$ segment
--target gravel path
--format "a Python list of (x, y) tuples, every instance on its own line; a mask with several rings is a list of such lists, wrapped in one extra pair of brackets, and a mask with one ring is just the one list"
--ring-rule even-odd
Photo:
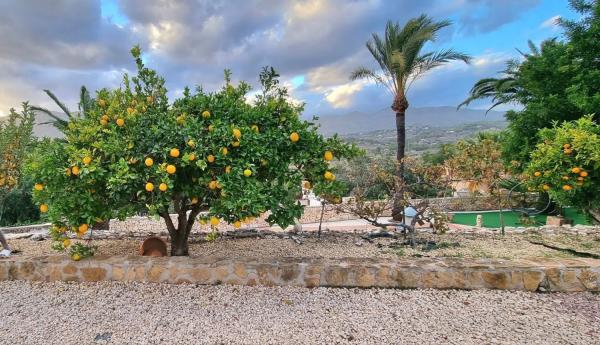
[(89, 284), (0, 282), (1, 297), (0, 302), (0, 344), (305, 344), (596, 344), (600, 333), (600, 295), (587, 294), (540, 294), (500, 291), (472, 291), (345, 289), (318, 289), (180, 285), (104, 283)]

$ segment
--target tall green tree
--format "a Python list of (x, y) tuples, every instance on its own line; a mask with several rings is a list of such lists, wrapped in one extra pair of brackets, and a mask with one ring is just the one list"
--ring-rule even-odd
[[(440, 30), (451, 25), (449, 20), (435, 21), (424, 14), (408, 21), (404, 26), (389, 20), (386, 26), (384, 36), (380, 36), (376, 33), (372, 33), (372, 39), (365, 44), (367, 48), (380, 67), (376, 70), (361, 67), (355, 70), (349, 77), (353, 80), (366, 78), (386, 87), (393, 97), (391, 108), (395, 113), (397, 137), (397, 163), (396, 175), (400, 181), (404, 181), (404, 165), (406, 134), (405, 123), (406, 111), (409, 106), (407, 93), (412, 83), (427, 72), (448, 62), (455, 60), (460, 60), (469, 63), (471, 59), (469, 55), (450, 49), (428, 52), (423, 52), (425, 45), (429, 42), (435, 41)], [(393, 212), (394, 219), (400, 220), (402, 216), (402, 210), (396, 202)], [(395, 198), (399, 200), (400, 194)]]
[(570, 121), (578, 119), (588, 114), (596, 114), (594, 118), (597, 122), (599, 117), (600, 101), (600, 32), (600, 3), (596, 0), (570, 0), (573, 9), (582, 15), (578, 21), (561, 20), (560, 24), (564, 31), (564, 41), (555, 38), (544, 41), (538, 49), (529, 41), (531, 53), (523, 54), (524, 58), (521, 62), (509, 61), (508, 66), (499, 78), (486, 78), (479, 81), (474, 85), (468, 98), (460, 106), (467, 104), (474, 100), (491, 99), (493, 107), (502, 104), (515, 103), (521, 105), (522, 109), (507, 112), (506, 117), (509, 123), (503, 142), (503, 158), (519, 171), (525, 167), (540, 138), (538, 132), (542, 129), (552, 127), (555, 122)]

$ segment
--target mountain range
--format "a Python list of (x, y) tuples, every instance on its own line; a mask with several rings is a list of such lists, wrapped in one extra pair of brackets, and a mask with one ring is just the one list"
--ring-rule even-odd
[[(454, 107), (446, 106), (434, 107), (408, 108), (406, 118), (406, 123), (407, 127), (450, 127), (472, 123), (505, 121), (504, 112), (496, 111), (490, 111), (486, 114), (486, 110), (470, 109), (462, 108), (458, 110)], [(387, 108), (370, 113), (355, 111), (341, 115), (328, 115), (320, 117), (316, 122), (320, 125), (319, 131), (325, 135), (332, 135), (335, 133), (342, 135), (371, 132), (381, 130), (395, 129), (395, 115), (391, 109)]]

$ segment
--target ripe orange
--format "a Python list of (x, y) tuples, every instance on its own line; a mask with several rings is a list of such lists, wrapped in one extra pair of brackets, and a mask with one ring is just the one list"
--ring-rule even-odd
[(106, 115), (106, 114), (102, 116), (101, 119), (106, 121), (110, 121), (108, 120), (110, 119), (108, 115)]
[(572, 190), (572, 187), (569, 185), (563, 185), (562, 189), (565, 191), (569, 191)]
[(241, 223), (239, 220), (236, 220), (233, 224), (233, 225), (236, 229), (241, 227), (242, 224)]
[(252, 171), (249, 169), (245, 169), (243, 173), (245, 175), (243, 176), (250, 177), (252, 175)]
[(167, 165), (166, 169), (167, 173), (173, 175), (171, 174), (175, 174), (176, 170), (176, 167), (173, 165)]
[(192, 161), (194, 161), (196, 158), (195, 154), (193, 153), (192, 152), (189, 156), (189, 160)]
[(175, 148), (172, 148), (170, 151), (170, 156), (174, 158), (175, 158), (179, 157), (180, 153), (179, 149)]
[(84, 165), (89, 165), (91, 163), (92, 159), (91, 157), (87, 156), (83, 158), (83, 161)]
[(584, 171), (581, 171), (579, 175), (582, 177), (586, 177), (588, 176), (588, 172)]
[(329, 171), (326, 171), (324, 174), (324, 178), (327, 180), (331, 181), (335, 180), (335, 175)]
[(103, 119), (101, 119), (100, 122), (101, 125), (104, 126), (108, 125), (108, 121)]
[(48, 205), (44, 204), (41, 204), (39, 208), (39, 209), (41, 213), (45, 213), (48, 212), (49, 208)]
[(290, 140), (295, 143), (296, 141), (297, 143), (300, 139), (300, 137), (298, 133), (296, 132), (294, 132), (290, 134)]
[(215, 161), (215, 157), (213, 155), (209, 155), (207, 156), (207, 160), (209, 163), (213, 163)]
[(144, 162), (147, 167), (149, 167), (153, 166), (154, 162), (152, 158), (148, 157), (147, 157)]
[(42, 191), (44, 187), (43, 184), (39, 183), (37, 183), (34, 185), (34, 189), (38, 191)]
[(547, 191), (551, 189), (551, 187), (549, 185), (545, 184), (543, 186), (543, 190)]
[(77, 176), (80, 172), (80, 170), (78, 166), (73, 166), (71, 170), (72, 174)]
[(198, 198), (196, 197), (192, 197), (191, 200), (191, 204), (197, 204), (198, 202)]
[(124, 126), (125, 122), (124, 119), (120, 118), (119, 117), (116, 121), (116, 124), (120, 127)]
[(213, 226), (217, 226), (219, 223), (219, 219), (217, 217), (213, 216), (210, 219), (210, 224)]
[(69, 239), (64, 239), (62, 243), (65, 248), (69, 247), (71, 243)]
[(330, 151), (325, 151), (324, 154), (324, 158), (326, 161), (330, 161), (333, 160), (334, 157), (332, 152)]
[(563, 147), (564, 149), (568, 149), (571, 148), (571, 145), (568, 143), (564, 144)]
[(578, 174), (582, 171), (581, 170), (579, 167), (575, 167), (571, 169), (571, 172), (577, 174)]
[(572, 152), (572, 150), (570, 149), (565, 149), (563, 150), (566, 155), (570, 155)]
[(134, 108), (129, 107), (128, 106), (127, 111), (128, 114), (132, 114), (135, 110)]
[(537, 177), (541, 176), (542, 175), (540, 171), (536, 171), (535, 173), (534, 171), (534, 176)]
[(202, 112), (202, 117), (206, 119), (210, 117), (211, 115), (211, 113), (207, 110), (206, 110)]
[(154, 185), (152, 183), (148, 182), (145, 186), (145, 190), (148, 192), (152, 192), (154, 189)]
[(161, 183), (159, 186), (159, 190), (163, 192), (167, 191), (168, 187), (165, 183)]
[(221, 149), (221, 152), (223, 155), (227, 155), (228, 153), (228, 149), (225, 147)]
[(88, 224), (81, 224), (78, 229), (78, 232), (81, 233), (85, 233), (87, 232), (89, 228)]
[(309, 181), (305, 181), (303, 185), (303, 188), (308, 189), (312, 188), (311, 187), (311, 183)]
[(217, 181), (213, 180), (211, 181), (210, 181), (208, 185), (209, 189), (214, 190), (218, 187)]
[(240, 146), (240, 142), (238, 141), (233, 141), (232, 144), (233, 147), (238, 147)]

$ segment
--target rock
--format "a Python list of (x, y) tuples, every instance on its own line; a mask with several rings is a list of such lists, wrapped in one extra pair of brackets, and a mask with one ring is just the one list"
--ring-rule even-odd
[(42, 241), (46, 239), (47, 237), (47, 235), (39, 233), (31, 235), (30, 239), (33, 241)]

